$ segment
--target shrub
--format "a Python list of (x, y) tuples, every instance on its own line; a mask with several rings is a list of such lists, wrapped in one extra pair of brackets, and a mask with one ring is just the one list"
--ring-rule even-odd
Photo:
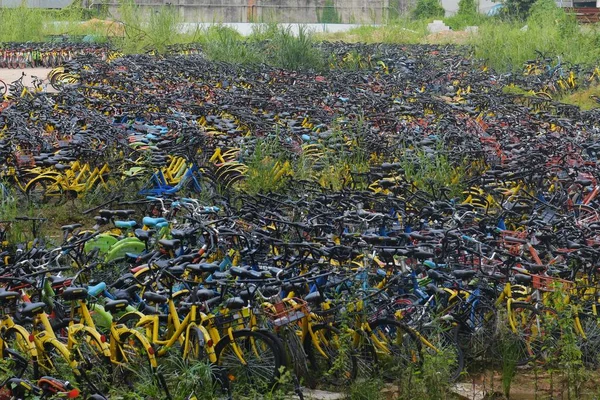
[(271, 40), (266, 50), (268, 61), (281, 68), (296, 70), (307, 69), (320, 70), (324, 68), (325, 60), (322, 54), (314, 45), (314, 41), (311, 33), (304, 27), (300, 25), (298, 34), (294, 35), (289, 26), (287, 27), (280, 27)]
[(415, 8), (412, 13), (414, 19), (426, 19), (439, 17), (443, 17), (445, 12), (439, 1), (440, 0), (418, 0)]
[(317, 10), (317, 18), (320, 23), (341, 23), (341, 17), (337, 11), (333, 0), (326, 0), (320, 14)]
[(459, 5), (458, 14), (459, 15), (473, 15), (477, 14), (478, 10), (478, 6), (475, 0), (460, 0), (458, 4)]

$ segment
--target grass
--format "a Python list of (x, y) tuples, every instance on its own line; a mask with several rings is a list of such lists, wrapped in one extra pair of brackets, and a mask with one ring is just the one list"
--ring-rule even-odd
[(413, 44), (422, 43), (427, 34), (427, 23), (430, 21), (422, 20), (413, 20), (406, 18), (401, 18), (395, 20), (388, 24), (383, 26), (374, 26), (366, 25), (357, 27), (352, 29), (347, 32), (342, 32), (318, 34), (314, 37), (318, 40), (331, 41), (339, 41), (369, 43), (392, 43)]
[(427, 26), (431, 19), (413, 20), (403, 15), (382, 26), (360, 26), (346, 32), (313, 34), (303, 27), (296, 35), (290, 29), (273, 24), (261, 25), (247, 39), (229, 27), (217, 26), (185, 33), (179, 31), (180, 18), (176, 8), (165, 6), (146, 13), (132, 0), (123, 0), (119, 9), (119, 19), (111, 22), (95, 20), (83, 22), (91, 16), (88, 11), (75, 7), (60, 11), (51, 11), (21, 7), (0, 9), (0, 42), (36, 42), (46, 40), (48, 35), (69, 34), (100, 42), (110, 40), (125, 53), (139, 53), (151, 49), (161, 52), (170, 44), (195, 42), (201, 44), (208, 59), (243, 64), (256, 64), (265, 63), (283, 68), (323, 70), (326, 66), (327, 55), (321, 54), (315, 45), (319, 41), (339, 41), (373, 43), (406, 44), (460, 42), (473, 47), (475, 56), (497, 71), (502, 72), (519, 70), (525, 61), (535, 58), (537, 50), (556, 60), (582, 65), (592, 65), (600, 61), (600, 32), (597, 25), (588, 25), (581, 30), (573, 18), (555, 6), (552, 0), (538, 0), (532, 8), (531, 14), (526, 20), (502, 19), (469, 13), (459, 14), (444, 20), (454, 31), (476, 24), (480, 32), (465, 37), (458, 41), (452, 39), (453, 35), (428, 35)]
[(561, 98), (560, 101), (563, 103), (570, 104), (578, 106), (583, 110), (589, 110), (597, 108), (600, 108), (600, 104), (590, 96), (595, 96), (600, 97), (600, 88), (599, 84), (594, 86), (580, 90)]
[(548, 4), (549, 0), (542, 0), (534, 5), (531, 16), (525, 21), (499, 21), (491, 18), (479, 27), (479, 34), (473, 37), (472, 44), (475, 49), (475, 56), (482, 59), (493, 68), (500, 71), (512, 71), (521, 69), (524, 62), (537, 56), (536, 50), (554, 58), (558, 62), (558, 56), (564, 61), (575, 64), (590, 65), (595, 64), (600, 58), (600, 35), (597, 30), (593, 28), (583, 31), (578, 27), (574, 18), (552, 4)]

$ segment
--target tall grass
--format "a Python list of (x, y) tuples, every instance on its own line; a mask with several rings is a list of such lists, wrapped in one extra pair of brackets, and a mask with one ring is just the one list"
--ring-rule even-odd
[(200, 32), (198, 36), (198, 40), (202, 45), (203, 50), (205, 54), (209, 59), (217, 61), (223, 61), (241, 64), (252, 64), (262, 62), (261, 53), (244, 38), (235, 29), (221, 25), (217, 25), (205, 29)]
[(513, 71), (522, 68), (524, 62), (536, 57), (536, 50), (540, 51), (551, 57), (560, 57), (564, 61), (576, 64), (594, 64), (600, 59), (600, 33), (594, 28), (584, 31), (578, 26), (573, 16), (567, 15), (564, 10), (557, 7), (552, 0), (538, 0), (532, 8), (530, 17), (524, 22), (517, 20), (502, 21), (495, 19), (490, 19), (480, 26), (478, 35), (472, 37), (476, 57), (483, 59), (488, 65), (499, 71)]
[(148, 50), (154, 50), (160, 52), (164, 52), (168, 45), (174, 44), (182, 41), (183, 35), (179, 32), (178, 27), (181, 20), (177, 8), (170, 6), (164, 6), (151, 9), (144, 14), (141, 7), (136, 4), (133, 0), (122, 0), (118, 10), (120, 20), (123, 24), (124, 32), (124, 37), (121, 44), (122, 50), (126, 53), (139, 53)]
[(290, 27), (279, 27), (266, 47), (266, 61), (283, 68), (295, 70), (306, 69), (313, 69), (320, 70), (325, 67), (325, 60), (323, 55), (314, 45), (312, 33), (302, 26), (299, 27), (298, 35), (294, 35)]
[(25, 42), (29, 41), (38, 42), (44, 40), (46, 33), (45, 28), (44, 13), (41, 9), (27, 8), (23, 3), (21, 6), (13, 8), (0, 8), (0, 42)]
[(410, 44), (422, 43), (428, 34), (427, 29), (428, 20), (413, 20), (406, 18), (398, 18), (383, 26), (374, 26), (366, 25), (357, 27), (345, 32), (317, 34), (315, 39), (329, 41), (339, 41), (369, 43)]

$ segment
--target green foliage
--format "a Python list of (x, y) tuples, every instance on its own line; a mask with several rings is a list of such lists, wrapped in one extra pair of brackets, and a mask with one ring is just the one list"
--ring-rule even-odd
[(483, 60), (490, 66), (499, 71), (516, 71), (522, 68), (524, 62), (537, 56), (536, 49), (558, 61), (557, 57), (574, 64), (590, 65), (595, 63), (600, 57), (600, 35), (596, 30), (582, 31), (577, 25), (573, 16), (566, 14), (564, 10), (557, 7), (552, 0), (540, 0), (532, 7), (530, 16), (526, 22), (527, 28), (523, 29), (523, 22), (512, 20), (500, 22), (496, 19), (491, 19), (480, 26), (478, 35), (472, 37), (472, 43), (475, 48), (475, 56)]
[(369, 43), (402, 43), (411, 44), (422, 43), (427, 33), (427, 22), (424, 20), (415, 20), (404, 18), (400, 19), (396, 19), (384, 26), (374, 26), (366, 25), (357, 27), (345, 32), (329, 33), (316, 35), (319, 40), (339, 41)]
[(456, 15), (444, 19), (444, 21), (452, 30), (461, 30), (468, 26), (478, 26), (486, 20), (486, 16), (478, 12), (478, 2), (475, 0), (459, 0), (459, 9)]
[(285, 187), (286, 179), (274, 179), (273, 172), (278, 169), (278, 166), (286, 163), (278, 135), (275, 135), (258, 142), (250, 155), (246, 161), (248, 167), (247, 176), (245, 182), (245, 189), (251, 193), (257, 193), (262, 192), (264, 193), (280, 191)]
[(432, 18), (443, 17), (445, 12), (439, 0), (417, 0), (415, 8), (412, 12), (413, 19), (427, 19)]
[(146, 50), (154, 50), (160, 53), (165, 51), (168, 45), (176, 43), (180, 41), (181, 37), (178, 30), (178, 25), (180, 20), (177, 8), (170, 6), (164, 6), (151, 10), (148, 15), (144, 15), (141, 8), (132, 0), (121, 0), (118, 11), (121, 21), (124, 26), (125, 36), (121, 45), (124, 52), (129, 53), (140, 53)]
[(337, 11), (336, 6), (335, 8), (334, 0), (325, 0), (324, 5), (319, 14), (319, 10), (317, 10), (317, 18), (320, 23), (341, 23), (341, 17)]
[(478, 5), (475, 0), (459, 0), (459, 4), (458, 14), (461, 15), (473, 15), (477, 13), (478, 11)]
[(217, 25), (208, 28), (200, 34), (199, 41), (205, 54), (209, 59), (217, 61), (224, 61), (233, 63), (246, 64), (261, 63), (260, 53), (234, 29), (221, 25)]
[(455, 197), (460, 195), (464, 189), (462, 181), (464, 177), (464, 168), (461, 166), (453, 166), (442, 147), (438, 146), (436, 150), (432, 152), (426, 152), (422, 150), (415, 152), (409, 149), (404, 150), (400, 156), (402, 167), (407, 179), (418, 189), (432, 194), (441, 193), (442, 190), (447, 190), (450, 197)]
[(522, 345), (519, 341), (518, 336), (514, 335), (510, 330), (506, 313), (499, 314), (499, 328), (500, 326), (498, 339), (495, 344), (497, 352), (501, 360), (501, 368), (502, 376), (501, 380), (502, 390), (505, 397), (509, 398), (511, 388), (517, 369), (517, 363), (522, 353)]
[(293, 70), (308, 69), (320, 70), (324, 68), (325, 63), (323, 54), (314, 46), (314, 41), (311, 33), (305, 26), (300, 26), (297, 35), (294, 35), (289, 26), (279, 28), (272, 39), (267, 45), (265, 49), (265, 60), (270, 63), (279, 67)]
[(385, 386), (382, 380), (376, 379), (371, 379), (363, 381), (357, 381), (352, 384), (349, 389), (349, 400), (383, 400), (385, 397), (381, 391), (381, 388)]
[(24, 1), (19, 7), (13, 8), (0, 8), (0, 42), (14, 42), (43, 41), (45, 34), (44, 14), (41, 9), (27, 8)]
[(431, 340), (438, 351), (428, 348), (422, 349), (422, 356), (423, 360), (421, 365), (416, 365), (412, 363), (406, 367), (402, 366), (393, 366), (389, 368), (398, 369), (397, 389), (399, 393), (399, 398), (422, 400), (436, 399), (440, 400), (454, 398), (449, 394), (450, 380), (450, 376), (453, 365), (451, 360), (453, 360), (452, 349), (447, 346), (442, 345), (434, 338), (438, 335), (427, 336)]
[(536, 0), (504, 0), (504, 7), (501, 11), (500, 17), (513, 18), (517, 19), (524, 20), (528, 17), (531, 9)]

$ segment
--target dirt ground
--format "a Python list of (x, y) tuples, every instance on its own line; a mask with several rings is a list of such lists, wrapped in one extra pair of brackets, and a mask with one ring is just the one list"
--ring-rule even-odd
[[(583, 375), (578, 377), (572, 376), (570, 385), (569, 379), (562, 371), (556, 370), (552, 375), (547, 371), (541, 370), (537, 372), (529, 368), (518, 368), (510, 386), (510, 400), (544, 400), (548, 399), (557, 400), (577, 399), (582, 400), (595, 400), (599, 398), (600, 391), (597, 386), (599, 376), (597, 372), (587, 372)], [(489, 370), (482, 373), (471, 374), (461, 379), (461, 382), (455, 385), (452, 391), (459, 399), (478, 400), (496, 400), (507, 399), (503, 395), (503, 383), (502, 376), (500, 371)]]
[(462, 44), (466, 44), (470, 38), (473, 33), (462, 31), (444, 31), (437, 33), (430, 34), (424, 39), (429, 43), (435, 44), (440, 43)]
[(23, 81), (24, 85), (28, 87), (32, 87), (32, 76), (35, 76), (44, 80), (44, 89), (50, 92), (55, 90), (50, 86), (47, 78), (48, 74), (51, 70), (50, 68), (27, 68), (25, 69), (0, 69), (0, 80), (4, 81), (8, 86), (12, 82), (20, 78), (23, 72), (25, 75)]

